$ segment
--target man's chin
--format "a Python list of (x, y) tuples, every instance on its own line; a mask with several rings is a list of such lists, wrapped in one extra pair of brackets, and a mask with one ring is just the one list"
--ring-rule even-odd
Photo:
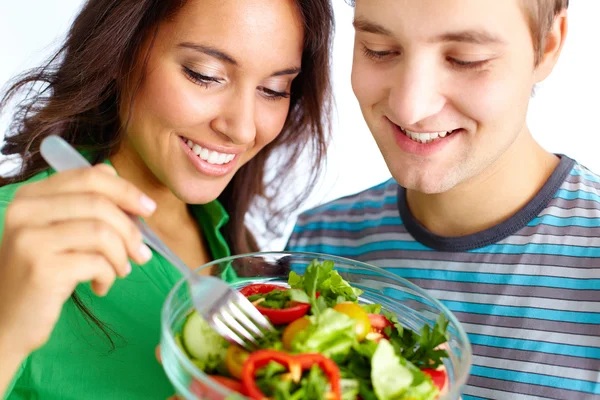
[(404, 173), (392, 173), (392, 175), (398, 184), (407, 190), (429, 195), (441, 194), (450, 190), (455, 186), (450, 182), (448, 178), (440, 174), (429, 174), (425, 173), (421, 174), (412, 174), (408, 175)]

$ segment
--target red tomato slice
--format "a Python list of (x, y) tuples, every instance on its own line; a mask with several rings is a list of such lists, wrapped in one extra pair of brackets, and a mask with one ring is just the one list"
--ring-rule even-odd
[(385, 328), (389, 326), (392, 327), (393, 325), (386, 317), (380, 314), (368, 314), (369, 319), (371, 323), (372, 330), (373, 332), (382, 333)]
[(240, 293), (246, 297), (258, 294), (265, 294), (270, 292), (274, 290), (287, 290), (287, 288), (282, 286), (271, 284), (251, 284), (240, 289)]
[(444, 368), (435, 370), (431, 369), (423, 369), (422, 372), (428, 375), (432, 378), (433, 383), (440, 391), (441, 393), (447, 384), (448, 379), (446, 371)]
[(385, 316), (378, 314), (368, 314), (369, 319), (371, 324), (371, 332), (367, 335), (367, 339), (373, 340), (378, 343), (380, 339), (383, 338), (389, 339), (387, 335), (384, 333), (384, 329), (389, 326), (392, 327), (393, 325)]
[(373, 329), (377, 331), (382, 331), (388, 326), (393, 326), (393, 324), (384, 316), (380, 314), (368, 314), (368, 316), (370, 320), (372, 328)]
[[(304, 316), (309, 310), (311, 306), (307, 303), (292, 303), (295, 305), (284, 309), (273, 309), (259, 306), (259, 304), (255, 306), (259, 312), (269, 319), (274, 325), (289, 323)], [(247, 297), (257, 294), (265, 294), (275, 290), (289, 290), (286, 288), (278, 285), (270, 284), (251, 284), (241, 289), (240, 293), (246, 297)]]

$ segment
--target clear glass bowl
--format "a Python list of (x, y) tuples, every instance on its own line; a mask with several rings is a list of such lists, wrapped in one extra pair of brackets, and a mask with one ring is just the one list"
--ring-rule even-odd
[[(230, 282), (231, 286), (238, 289), (252, 283), (286, 283), (290, 270), (302, 274), (305, 268), (315, 259), (321, 262), (329, 260), (334, 262), (334, 267), (347, 282), (365, 291), (358, 301), (362, 303), (379, 303), (387, 310), (396, 314), (401, 324), (408, 328), (418, 332), (426, 324), (433, 326), (439, 314), (443, 313), (449, 321), (448, 330), (450, 338), (448, 345), (449, 358), (444, 361), (449, 379), (449, 391), (438, 400), (459, 400), (461, 390), (467, 379), (471, 364), (471, 347), (465, 332), (453, 314), (437, 300), (430, 296), (427, 292), (408, 281), (380, 268), (344, 258), (314, 253), (280, 252), (265, 252), (234, 256), (217, 260), (198, 268), (197, 273), (205, 275), (219, 276)], [(165, 371), (180, 397), (187, 400), (206, 399), (247, 399), (242, 396), (213, 381), (191, 361), (176, 343), (175, 335), (181, 332), (183, 324), (192, 309), (187, 283), (182, 280), (175, 285), (166, 299), (162, 312), (161, 357)]]

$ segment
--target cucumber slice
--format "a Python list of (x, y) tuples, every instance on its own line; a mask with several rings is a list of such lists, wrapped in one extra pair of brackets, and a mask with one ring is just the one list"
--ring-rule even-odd
[(189, 353), (185, 348), (185, 347), (182, 342), (181, 338), (181, 334), (177, 333), (179, 334), (175, 334), (174, 338), (175, 344), (179, 347), (181, 351), (189, 357)]
[(199, 315), (194, 311), (188, 318), (183, 326), (182, 335), (182, 339), (183, 345), (187, 352), (194, 360), (197, 366), (202, 369), (213, 368), (224, 360), (229, 343), (208, 325), (208, 323)]

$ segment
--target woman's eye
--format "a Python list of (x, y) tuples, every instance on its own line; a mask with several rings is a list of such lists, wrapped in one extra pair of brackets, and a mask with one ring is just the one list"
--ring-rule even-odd
[(260, 87), (262, 88), (259, 88), (264, 94), (267, 99), (272, 100), (278, 100), (286, 98), (289, 98), (291, 94), (290, 92), (285, 92), (277, 91), (264, 87)]
[(447, 59), (448, 61), (454, 68), (459, 69), (463, 69), (467, 70), (474, 69), (484, 66), (488, 61), (489, 60), (468, 61), (460, 60), (455, 58), (449, 57)]
[(187, 67), (183, 67), (184, 74), (193, 82), (200, 85), (204, 87), (208, 87), (212, 83), (219, 83), (222, 81), (217, 78), (205, 75), (199, 73), (194, 71)]
[[(207, 88), (214, 83), (221, 83), (222, 81), (218, 78), (201, 74), (187, 67), (183, 67), (183, 71), (186, 76), (193, 82)], [(277, 100), (290, 97), (291, 93), (284, 91), (278, 91), (264, 87), (260, 87), (259, 89), (264, 95), (264, 97), (270, 100)]]

